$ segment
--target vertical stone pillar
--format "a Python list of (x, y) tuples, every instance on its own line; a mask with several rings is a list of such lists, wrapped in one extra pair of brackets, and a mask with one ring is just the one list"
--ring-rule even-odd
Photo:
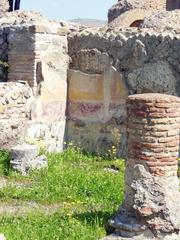
[(110, 226), (114, 229), (115, 235), (104, 239), (118, 239), (136, 239), (140, 240), (147, 239), (168, 239), (176, 240), (180, 239), (180, 204), (179, 181), (177, 174), (178, 163), (177, 161), (179, 149), (179, 122), (180, 98), (162, 94), (141, 94), (129, 96), (127, 102), (127, 117), (128, 155), (126, 164), (125, 183), (125, 199), (117, 214), (109, 222)]

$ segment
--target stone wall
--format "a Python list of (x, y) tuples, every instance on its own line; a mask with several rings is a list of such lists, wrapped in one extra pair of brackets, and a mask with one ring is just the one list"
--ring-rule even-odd
[(9, 5), (8, 0), (1, 0), (0, 3), (0, 18), (3, 17), (4, 14), (8, 11), (9, 7)]
[[(23, 134), (24, 141), (39, 142), (50, 151), (61, 151), (63, 148), (63, 144), (65, 136), (66, 117), (65, 116), (66, 110), (67, 88), (67, 70), (69, 61), (69, 57), (67, 54), (67, 35), (62, 31), (61, 27), (56, 27), (51, 29), (45, 25), (20, 24), (16, 25), (4, 26), (3, 30), (7, 34), (1, 38), (6, 40), (2, 43), (2, 47), (6, 46), (5, 53), (1, 56), (8, 60), (8, 77), (4, 74), (2, 80), (8, 80), (8, 82), (22, 82), (28, 84), (31, 88), (33, 93), (33, 97), (28, 109), (29, 115), (29, 120), (26, 127), (26, 136)], [(14, 141), (9, 143), (9, 147), (14, 143)]]
[(180, 96), (180, 72), (179, 63), (180, 39), (177, 30), (159, 32), (151, 29), (144, 29), (128, 28), (125, 30), (114, 28), (74, 30), (71, 32), (58, 24), (50, 29), (50, 25), (41, 24), (20, 24), (3, 27), (3, 35), (5, 52), (4, 56), (8, 59), (8, 82), (15, 82), (20, 81), (29, 84), (33, 92), (33, 97), (28, 110), (30, 113), (27, 128), (26, 140), (32, 142), (39, 142), (50, 151), (62, 151), (64, 146), (64, 141), (73, 142), (88, 151), (102, 153), (111, 152), (112, 148), (117, 150), (117, 153), (123, 157), (126, 153), (126, 115), (125, 102), (128, 95), (138, 93), (152, 92), (167, 93), (174, 95)]
[(29, 86), (21, 83), (0, 83), (0, 133), (1, 131), (0, 138), (0, 149), (7, 148), (9, 148), (16, 144), (23, 142), (25, 137), (29, 115), (28, 107), (30, 103), (32, 95), (32, 92)]
[(69, 35), (69, 53), (71, 60), (68, 81), (69, 85), (68, 96), (68, 126), (67, 130), (68, 140), (79, 144), (87, 150), (94, 151), (106, 151), (115, 145), (120, 155), (124, 155), (126, 143), (125, 128), (126, 121), (125, 116), (125, 101), (127, 96), (131, 94), (151, 92), (168, 93), (174, 95), (180, 96), (180, 77), (179, 60), (180, 42), (179, 35), (172, 32), (164, 32), (163, 34), (149, 30), (126, 29), (125, 31), (108, 29), (107, 31), (98, 32), (92, 29), (83, 31), (80, 33)]
[(47, 32), (45, 26), (34, 26), (29, 29), (34, 31), (34, 36), (35, 40), (34, 51), (35, 56), (34, 61), (34, 101), (31, 108), (31, 119), (28, 130), (27, 137), (30, 141), (36, 140), (42, 142), (44, 146), (50, 151), (62, 151), (65, 139), (66, 121), (66, 111), (67, 89), (67, 72), (69, 60), (69, 56), (67, 54), (67, 36), (60, 32)]

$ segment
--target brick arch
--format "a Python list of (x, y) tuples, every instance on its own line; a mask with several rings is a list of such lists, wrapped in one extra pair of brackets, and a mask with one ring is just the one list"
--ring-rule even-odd
[(114, 27), (139, 27), (140, 24), (145, 17), (150, 16), (152, 12), (151, 10), (147, 11), (143, 9), (133, 9), (124, 13), (118, 17), (113, 21), (109, 23), (109, 26)]

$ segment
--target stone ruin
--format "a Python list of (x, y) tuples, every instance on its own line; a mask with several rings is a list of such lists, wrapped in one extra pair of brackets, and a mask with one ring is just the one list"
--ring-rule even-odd
[[(149, 25), (144, 21), (149, 28), (111, 28), (107, 27), (99, 28), (87, 28), (73, 24), (62, 22), (48, 21), (36, 12), (17, 11), (12, 13), (6, 13), (0, 20), (0, 111), (1, 147), (10, 149), (17, 144), (26, 143), (38, 144), (50, 151), (62, 151), (65, 147), (64, 142), (73, 142), (86, 151), (104, 153), (114, 145), (117, 149), (118, 156), (126, 156), (126, 110), (125, 103), (128, 95), (139, 93), (154, 92), (165, 93), (180, 96), (180, 73), (179, 64), (180, 40), (179, 24), (172, 23), (170, 28), (156, 28)], [(177, 11), (178, 15), (180, 10), (170, 11), (170, 17), (163, 19), (164, 23), (169, 22), (169, 18)]]
[(3, 16), (7, 11), (8, 13), (9, 5), (8, 0), (1, 0), (0, 3), (0, 17), (4, 17)]
[[(38, 158), (37, 148), (33, 145), (31, 149), (25, 144), (29, 143), (41, 146), (52, 152), (60, 152), (66, 147), (64, 142), (72, 142), (88, 152), (106, 153), (113, 145), (117, 148), (117, 155), (127, 157), (125, 196), (125, 201), (118, 213), (109, 223), (116, 233), (113, 239), (127, 237), (142, 240), (146, 235), (150, 238), (155, 236), (175, 240), (179, 238), (179, 211), (178, 207), (179, 189), (177, 174), (177, 163), (179, 136), (179, 98), (154, 94), (127, 97), (132, 94), (153, 93), (162, 93), (180, 97), (180, 72), (179, 61), (180, 51), (179, 10), (170, 12), (154, 12), (143, 21), (141, 28), (133, 27), (117, 27), (87, 28), (63, 22), (48, 21), (35, 12), (27, 12), (19, 11), (12, 13), (6, 13), (0, 20), (0, 123), (1, 135), (0, 148), (12, 149), (14, 168), (26, 174), (29, 166), (34, 166), (33, 159), (36, 159), (36, 166), (41, 165), (42, 161), (47, 165), (44, 157)], [(128, 97), (128, 116), (126, 114), (126, 101)], [(166, 3), (162, 2), (157, 7), (164, 7)], [(158, 26), (160, 17), (164, 25)], [(167, 28), (168, 19), (173, 19)], [(28, 156), (31, 165), (26, 165)], [(129, 126), (127, 135), (126, 128), (127, 121)], [(117, 233), (123, 237), (118, 238)]]
[(111, 28), (107, 27), (99, 28), (87, 28), (63, 22), (48, 21), (35, 12), (17, 11), (13, 13), (7, 13), (0, 20), (0, 109), (1, 148), (11, 148), (22, 143), (38, 144), (50, 151), (60, 152), (66, 147), (63, 142), (72, 142), (88, 152), (106, 153), (112, 146), (116, 147), (119, 156), (126, 156), (126, 108), (125, 103), (129, 94), (153, 92), (165, 93), (180, 96), (180, 70), (179, 66), (180, 34), (178, 26), (169, 29), (141, 28)]
[(180, 197), (179, 186), (179, 180), (177, 176), (177, 171), (178, 165), (177, 160), (179, 152), (179, 142), (180, 98), (168, 95), (160, 94), (139, 94), (131, 95), (127, 100), (127, 137), (128, 151), (126, 164), (125, 181), (125, 199), (117, 214), (109, 221), (109, 225), (113, 228), (114, 232), (111, 236), (104, 238), (104, 240), (126, 240), (130, 239), (139, 240), (149, 240), (153, 239), (176, 240), (180, 240), (180, 214), (179, 201)]
[[(114, 27), (114, 26), (119, 27), (139, 27), (145, 18), (148, 17), (151, 19), (153, 14), (157, 12), (161, 11), (165, 14), (169, 14), (165, 11), (171, 11), (176, 9), (180, 9), (180, 0), (145, 0), (141, 1), (133, 0), (118, 0), (118, 3), (114, 5), (109, 9), (108, 14), (108, 20), (109, 26)], [(176, 21), (178, 22), (178, 17), (177, 15)]]

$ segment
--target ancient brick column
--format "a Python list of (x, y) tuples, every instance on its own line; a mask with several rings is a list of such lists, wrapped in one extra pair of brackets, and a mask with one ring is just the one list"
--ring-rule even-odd
[(147, 239), (165, 239), (180, 240), (180, 204), (179, 181), (177, 174), (178, 163), (177, 161), (179, 150), (179, 124), (180, 98), (162, 94), (141, 94), (129, 96), (127, 102), (127, 115), (128, 155), (126, 164), (125, 183), (125, 199), (117, 214), (108, 222), (116, 234), (105, 239), (120, 239), (124, 239), (123, 237), (127, 237), (126, 239), (136, 239), (140, 240)]

